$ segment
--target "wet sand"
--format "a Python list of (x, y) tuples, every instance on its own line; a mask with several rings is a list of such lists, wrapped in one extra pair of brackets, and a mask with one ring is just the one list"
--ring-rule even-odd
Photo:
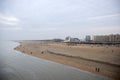
[(69, 46), (65, 44), (59, 43), (44, 42), (38, 41), (21, 41), (20, 46), (16, 47), (15, 49), (27, 54), (35, 56), (41, 58), (49, 60), (63, 64), (67, 65), (81, 69), (89, 71), (94, 73), (103, 75), (109, 77), (114, 78), (112, 79), (119, 80), (120, 78), (120, 57), (120, 47), (113, 46), (109, 46), (91, 45), (87, 45), (83, 44), (74, 46)]

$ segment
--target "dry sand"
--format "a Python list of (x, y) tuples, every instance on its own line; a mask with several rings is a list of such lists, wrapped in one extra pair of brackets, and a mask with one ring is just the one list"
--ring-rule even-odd
[(116, 80), (120, 80), (120, 51), (120, 47), (113, 46), (109, 46), (91, 45), (87, 45), (83, 44), (74, 46), (69, 46), (65, 44), (59, 43), (44, 42), (38, 41), (21, 41), (21, 45), (15, 48), (15, 49), (28, 54), (41, 58), (49, 60), (63, 64), (75, 67), (81, 69), (85, 70), (99, 74), (107, 76), (112, 78)]

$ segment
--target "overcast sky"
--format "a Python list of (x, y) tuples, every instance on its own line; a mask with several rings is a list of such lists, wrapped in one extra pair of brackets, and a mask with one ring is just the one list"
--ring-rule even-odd
[(111, 34), (115, 34), (119, 33), (120, 35), (120, 0), (0, 0), (0, 39), (10, 40), (32, 39), (46, 39), (59, 38), (63, 38), (63, 39), (67, 36), (77, 37), (80, 38), (84, 38), (85, 35), (91, 35)]

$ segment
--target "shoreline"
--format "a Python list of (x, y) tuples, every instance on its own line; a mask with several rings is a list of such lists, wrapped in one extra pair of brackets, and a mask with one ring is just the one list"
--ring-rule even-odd
[[(88, 71), (93, 73), (98, 74), (112, 78), (116, 80), (119, 80), (120, 79), (119, 74), (120, 76), (120, 65), (115, 63), (115, 64), (108, 62), (103, 62), (98, 60), (97, 62), (97, 60), (85, 58), (78, 56), (77, 57), (74, 55), (63, 54), (59, 52), (59, 49), (57, 53), (57, 48), (54, 49), (56, 49), (56, 51), (52, 49), (51, 47), (53, 47), (55, 46), (53, 46), (48, 45), (49, 43), (46, 45), (47, 44), (43, 43), (41, 44), (40, 42), (40, 46), (36, 46), (34, 45), (39, 44), (34, 42), (35, 41), (31, 42), (33, 41), (29, 42), (24, 41), (19, 43), (21, 44), (14, 49), (17, 50), (29, 55), (35, 56), (36, 57), (45, 59), (59, 63), (70, 66), (80, 69)], [(65, 45), (65, 50), (67, 49)], [(60, 47), (56, 46), (55, 47), (56, 47), (61, 48)], [(41, 51), (38, 50), (42, 49), (41, 50)], [(74, 50), (73, 47), (72, 49)]]

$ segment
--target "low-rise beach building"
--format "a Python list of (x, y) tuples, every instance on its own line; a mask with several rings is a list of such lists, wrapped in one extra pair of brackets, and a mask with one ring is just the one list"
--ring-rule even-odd
[(66, 37), (64, 42), (73, 43), (79, 43), (81, 41), (77, 38), (73, 38), (69, 36), (67, 37)]

